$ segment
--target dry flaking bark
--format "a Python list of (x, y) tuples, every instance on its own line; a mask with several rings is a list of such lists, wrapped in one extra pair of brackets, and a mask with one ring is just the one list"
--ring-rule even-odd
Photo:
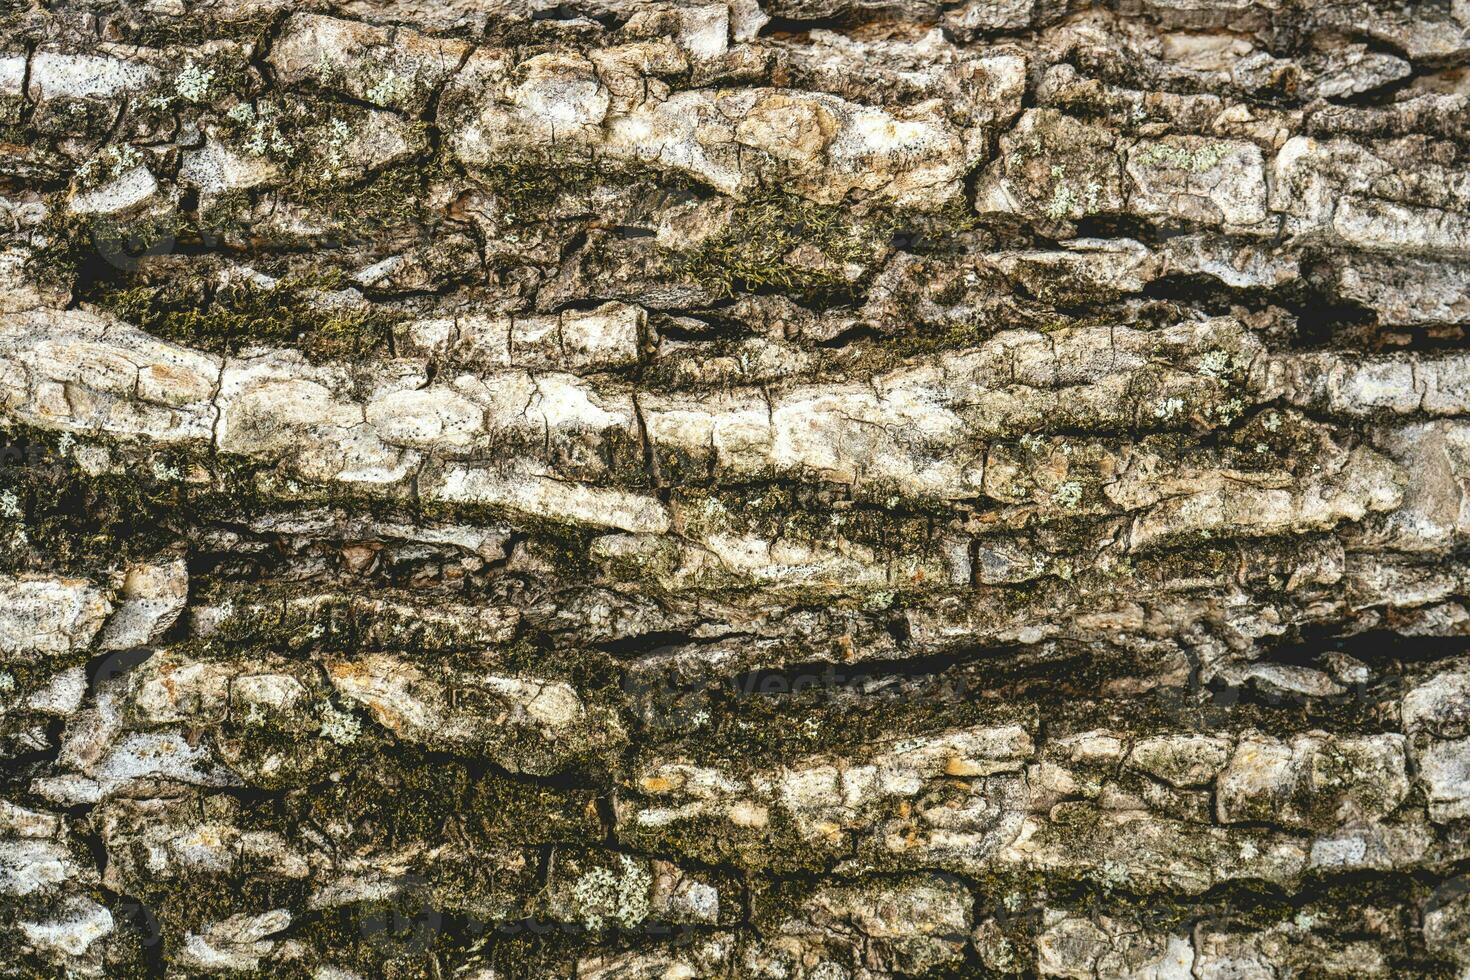
[(706, 3), (519, 0), (161, 0), (43, 4), (2, 0), (0, 41), (0, 975), (676, 978), (1465, 976), (1470, 969), (1470, 146), (1470, 7), (1462, 0), (730, 0)]

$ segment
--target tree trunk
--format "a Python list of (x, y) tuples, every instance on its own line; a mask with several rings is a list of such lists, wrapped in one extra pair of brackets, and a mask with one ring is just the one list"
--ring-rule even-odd
[(571, 0), (319, 0), (3, 3), (0, 29), (0, 976), (140, 976), (725, 978), (1470, 976), (1470, 357), (1470, 9), (1463, 0), (968, 0)]

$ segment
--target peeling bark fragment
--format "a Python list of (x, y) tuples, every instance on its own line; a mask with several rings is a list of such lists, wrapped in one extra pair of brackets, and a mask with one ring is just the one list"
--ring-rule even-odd
[(107, 593), (84, 580), (26, 576), (0, 579), (0, 617), (0, 651), (8, 662), (34, 659), (38, 657), (64, 655), (88, 649), (113, 607)]
[[(446, 90), (439, 115), (457, 159), (470, 166), (488, 166), (502, 157), (600, 159), (624, 165), (687, 173), (722, 192), (743, 197), (781, 182), (812, 200), (831, 204), (851, 194), (874, 195), (908, 207), (933, 208), (954, 196), (966, 165), (975, 161), (988, 125), (1010, 117), (1019, 101), (1023, 64), (1015, 57), (965, 59), (952, 73), (970, 103), (941, 112), (935, 99), (889, 108), (822, 93), (773, 87), (676, 89), (674, 81), (688, 65), (678, 44), (662, 39), (579, 53), (544, 53), (523, 59), (511, 50), (482, 48), (474, 52)], [(691, 47), (687, 53), (697, 59), (703, 52)]]
[(629, 841), (680, 845), (702, 860), (728, 859), (749, 867), (799, 867), (838, 861), (855, 845), (861, 863), (887, 867), (931, 866), (978, 869), (990, 851), (1007, 842), (1017, 829), (1019, 814), (1007, 815), (1024, 793), (1017, 772), (1030, 747), (1029, 737), (1019, 728), (956, 732), (897, 745), (861, 764), (840, 757), (807, 759), (790, 768), (746, 773), (673, 761), (643, 766), (616, 800), (620, 831)]
[(487, 754), (509, 770), (545, 774), (556, 771), (564, 759), (617, 738), (621, 733), (600, 728), (613, 719), (605, 717), (589, 720), (587, 708), (569, 684), (532, 677), (512, 677), (458, 673), (441, 678), (426, 675), (411, 664), (381, 653), (357, 660), (330, 660), (325, 666), (334, 688), (346, 699), (365, 705), (376, 721), (401, 738), (466, 754)]
[(412, 30), (376, 28), (361, 23), (300, 12), (287, 18), (270, 52), (270, 63), (283, 85), (309, 83), (384, 107), (416, 113), (423, 110), (440, 85), (457, 70), (468, 49), (463, 43), (439, 40)]
[(1407, 795), (1406, 756), (1402, 736), (1382, 736), (1366, 739), (1321, 739), (1307, 734), (1287, 743), (1256, 737), (1243, 738), (1217, 782), (1217, 812), (1224, 823), (1271, 821), (1287, 826), (1311, 826), (1323, 822), (1349, 823), (1376, 820), (1395, 810)]

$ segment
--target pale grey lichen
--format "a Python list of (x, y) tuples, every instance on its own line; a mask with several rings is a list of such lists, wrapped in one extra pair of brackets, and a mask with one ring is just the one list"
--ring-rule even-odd
[(327, 52), (323, 51), (320, 55), (313, 69), (314, 74), (318, 83), (325, 87), (332, 85), (335, 79), (339, 78), (340, 70)]
[(349, 163), (346, 149), (353, 139), (353, 129), (348, 123), (337, 117), (332, 117), (327, 123), (322, 142), (323, 179), (331, 179), (338, 176), (345, 170)]
[(891, 590), (882, 590), (870, 594), (864, 601), (864, 608), (870, 610), (881, 610), (891, 607), (896, 598), (896, 593)]
[(1232, 398), (1217, 406), (1215, 410), (1216, 417), (1223, 425), (1230, 425), (1244, 414), (1247, 406), (1241, 398)]
[(572, 889), (576, 911), (583, 925), (590, 930), (600, 930), (610, 921), (626, 929), (631, 929), (646, 919), (650, 911), (649, 890), (653, 882), (652, 876), (642, 863), (627, 855), (619, 855), (617, 859), (618, 871), (603, 867), (594, 868), (578, 878)]
[(1215, 143), (1204, 143), (1192, 149), (1169, 143), (1155, 143), (1135, 151), (1134, 160), (1145, 166), (1161, 165), (1199, 173), (1207, 172), (1217, 166), (1230, 150), (1228, 146)]
[(1227, 373), (1230, 367), (1230, 356), (1223, 351), (1214, 350), (1208, 352), (1199, 359), (1199, 367), (1201, 372), (1212, 377), (1219, 377)]
[(264, 102), (253, 108), (243, 103), (233, 108), (227, 115), (245, 129), (244, 146), (247, 151), (257, 156), (273, 156), (290, 159), (296, 155), (297, 148), (280, 128), (280, 109), (272, 103)]
[(1121, 862), (1110, 860), (1104, 860), (1098, 870), (1097, 877), (1100, 884), (1106, 889), (1110, 891), (1125, 887), (1130, 880), (1130, 873), (1127, 865)]
[(1043, 211), (1049, 218), (1060, 220), (1069, 216), (1075, 207), (1081, 206), (1085, 210), (1091, 211), (1097, 209), (1102, 188), (1100, 183), (1095, 180), (1089, 180), (1082, 187), (1080, 193), (1066, 182), (1066, 170), (1060, 166), (1052, 166), (1051, 175), (1055, 183), (1052, 197)]
[(412, 80), (399, 75), (391, 69), (383, 72), (365, 92), (367, 100), (381, 106), (391, 106), (396, 102), (405, 98), (411, 93), (413, 85)]
[(1155, 417), (1164, 420), (1171, 420), (1176, 417), (1183, 411), (1185, 404), (1182, 399), (1175, 397), (1160, 399), (1155, 405), (1154, 412)]
[(1076, 201), (1075, 196), (1071, 190), (1062, 183), (1058, 183), (1054, 189), (1053, 196), (1045, 208), (1045, 214), (1054, 219), (1061, 219), (1070, 213)]
[(124, 143), (110, 145), (101, 149), (78, 168), (75, 177), (78, 186), (86, 188), (102, 186), (108, 184), (143, 163), (142, 155), (132, 144)]
[(1084, 495), (1084, 490), (1081, 483), (1074, 481), (1067, 481), (1060, 484), (1053, 493), (1053, 502), (1065, 509), (1076, 509), (1080, 504)]
[(214, 68), (201, 68), (193, 60), (188, 60), (183, 68), (174, 78), (175, 90), (181, 98), (194, 103), (206, 102), (215, 74)]
[(339, 745), (350, 745), (360, 737), (362, 730), (362, 723), (354, 714), (340, 710), (334, 704), (326, 703), (321, 705), (319, 735)]

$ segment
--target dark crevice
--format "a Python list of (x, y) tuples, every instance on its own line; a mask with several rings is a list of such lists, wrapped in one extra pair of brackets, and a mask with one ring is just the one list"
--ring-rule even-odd
[(741, 634), (725, 634), (715, 637), (697, 637), (687, 632), (678, 630), (668, 630), (640, 634), (595, 644), (596, 649), (622, 659), (631, 660), (661, 655), (689, 645), (712, 644)]
[(811, 32), (819, 30), (845, 34), (860, 22), (851, 14), (845, 13), (826, 17), (801, 19), (781, 17), (771, 17), (760, 29), (757, 37), (781, 40), (807, 40)]
[(623, 22), (623, 18), (618, 12), (611, 10), (598, 11), (594, 8), (574, 3), (561, 3), (532, 9), (530, 17), (532, 22), (576, 21), (583, 20), (594, 22), (610, 32), (618, 30)]
[(1410, 664), (1428, 663), (1470, 653), (1470, 636), (1417, 636), (1401, 634), (1387, 629), (1378, 629), (1351, 635), (1340, 635), (1332, 627), (1305, 628), (1297, 642), (1267, 646), (1267, 655), (1275, 662), (1304, 665), (1313, 663), (1325, 654), (1332, 653), (1346, 654), (1376, 667), (1400, 661)]
[(153, 647), (137, 647), (128, 649), (110, 652), (99, 656), (90, 662), (87, 670), (89, 681), (89, 692), (94, 698), (102, 685), (117, 677), (123, 676), (152, 657), (156, 651)]
[(1322, 349), (1340, 344), (1348, 334), (1375, 330), (1377, 323), (1377, 314), (1358, 303), (1336, 299), (1317, 293), (1286, 305), (1296, 318), (1298, 339), (1301, 347)]
[(738, 696), (781, 697), (819, 690), (832, 693), (868, 694), (877, 686), (903, 679), (934, 679), (948, 671), (980, 662), (1003, 660), (1017, 651), (1013, 648), (996, 648), (955, 654), (945, 653), (926, 654), (906, 658), (861, 660), (844, 664), (831, 661), (815, 661), (776, 668), (765, 668), (740, 673), (725, 682), (729, 690)]

